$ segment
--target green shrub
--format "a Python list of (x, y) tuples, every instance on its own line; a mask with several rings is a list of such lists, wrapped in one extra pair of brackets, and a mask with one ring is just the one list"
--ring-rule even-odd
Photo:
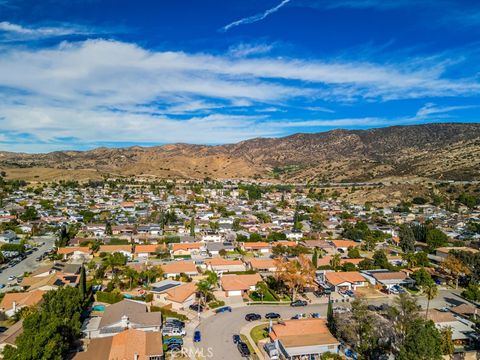
[(110, 304), (113, 304), (119, 302), (124, 299), (123, 295), (117, 291), (110, 292), (106, 292), (98, 291), (96, 294), (96, 299), (98, 302), (102, 302)]

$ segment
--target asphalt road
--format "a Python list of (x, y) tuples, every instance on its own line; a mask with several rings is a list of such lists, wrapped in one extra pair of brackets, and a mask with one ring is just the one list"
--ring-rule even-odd
[(35, 237), (34, 240), (39, 243), (43, 242), (45, 244), (38, 248), (38, 250), (32, 253), (19, 263), (13, 267), (9, 267), (3, 270), (0, 274), (0, 284), (5, 284), (6, 286), (2, 289), (0, 289), (0, 293), (1, 292), (9, 291), (18, 287), (14, 287), (8, 286), (8, 278), (11, 276), (22, 276), (26, 272), (31, 272), (40, 266), (41, 262), (36, 261), (37, 257), (47, 251), (49, 251), (54, 247), (55, 237), (51, 236), (45, 236), (43, 237)]
[[(293, 308), (287, 305), (261, 305), (247, 306), (239, 308), (234, 308), (231, 313), (225, 313), (217, 314), (202, 320), (197, 328), (201, 331), (202, 337), (202, 341), (195, 344), (197, 350), (206, 355), (212, 354), (209, 358), (217, 360), (239, 360), (243, 359), (232, 340), (232, 336), (239, 333), (241, 328), (248, 323), (244, 318), (247, 313), (257, 313), (261, 315), (263, 320), (265, 314), (269, 312), (276, 312), (280, 314), (283, 319), (289, 319), (294, 315), (300, 313), (310, 314), (311, 313), (319, 313), (322, 317), (326, 317), (327, 309), (327, 304), (317, 304), (304, 307), (299, 307)], [(457, 305), (463, 302), (462, 299), (457, 296), (453, 290), (440, 290), (438, 296), (430, 304), (430, 308), (440, 308), (449, 305)], [(372, 304), (379, 305), (384, 303), (393, 301), (393, 297), (389, 298), (368, 301)], [(424, 309), (426, 306), (426, 299), (419, 297), (418, 302)], [(348, 306), (348, 303), (334, 303), (333, 307), (342, 306)]]

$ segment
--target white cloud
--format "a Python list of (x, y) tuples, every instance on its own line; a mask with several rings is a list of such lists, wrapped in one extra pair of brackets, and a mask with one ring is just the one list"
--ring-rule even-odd
[(0, 34), (3, 33), (3, 37), (9, 40), (30, 40), (42, 38), (59, 37), (73, 35), (88, 35), (92, 34), (92, 31), (80, 26), (68, 25), (45, 27), (27, 27), (9, 22), (5, 21), (0, 22)]
[(282, 0), (278, 5), (263, 12), (258, 14), (235, 21), (223, 27), (221, 30), (225, 32), (229, 30), (234, 27), (240, 26), (241, 25), (254, 23), (260, 21), (264, 19), (270, 15), (276, 12), (289, 3), (292, 0)]
[(421, 119), (430, 117), (433, 115), (438, 118), (443, 117), (449, 117), (448, 113), (455, 111), (469, 109), (474, 108), (478, 108), (478, 105), (473, 105), (451, 106), (438, 106), (433, 103), (427, 103), (417, 111), (416, 116)]
[(265, 54), (268, 53), (272, 50), (273, 46), (272, 44), (255, 44), (241, 43), (236, 45), (229, 48), (229, 54), (235, 57), (247, 57), (253, 55)]
[[(273, 109), (300, 109), (331, 113), (323, 104), (364, 99), (382, 101), (387, 99), (437, 96), (477, 96), (480, 91), (478, 80), (466, 79), (452, 80), (443, 78), (448, 62), (433, 67), (431, 60), (404, 64), (388, 65), (359, 62), (272, 58), (265, 55), (261, 57), (235, 58), (228, 53), (224, 55), (192, 54), (182, 52), (150, 51), (133, 44), (99, 39), (73, 43), (65, 42), (56, 47), (43, 49), (7, 48), (0, 53), (0, 132), (28, 132), (41, 143), (51, 143), (53, 149), (57, 138), (76, 138), (85, 143), (116, 142), (174, 142), (217, 143), (233, 142), (256, 136), (280, 136), (294, 128), (339, 126), (384, 125), (389, 121), (380, 118), (292, 120), (278, 119), (280, 112)], [(428, 116), (433, 111), (431, 106), (418, 113), (419, 119)]]

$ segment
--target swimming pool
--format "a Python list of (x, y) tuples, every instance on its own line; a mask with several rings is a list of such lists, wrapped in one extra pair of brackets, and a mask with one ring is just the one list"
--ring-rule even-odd
[(95, 305), (92, 309), (92, 311), (104, 311), (105, 309), (105, 305)]

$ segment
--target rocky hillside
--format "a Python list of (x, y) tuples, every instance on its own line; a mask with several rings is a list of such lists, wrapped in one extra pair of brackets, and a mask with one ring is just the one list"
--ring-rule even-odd
[(253, 139), (234, 144), (215, 146), (176, 144), (153, 147), (134, 147), (117, 149), (101, 148), (89, 151), (63, 151), (44, 154), (27, 154), (0, 152), (0, 168), (13, 177), (36, 178), (42, 180), (57, 178), (82, 178), (98, 177), (103, 174), (193, 178), (246, 178), (257, 177), (290, 181), (326, 180), (331, 181), (351, 180), (360, 181), (391, 177), (418, 176), (439, 179), (467, 180), (480, 179), (480, 124), (443, 123), (409, 126), (401, 126), (364, 130), (340, 130), (311, 134), (297, 134), (282, 138)]

